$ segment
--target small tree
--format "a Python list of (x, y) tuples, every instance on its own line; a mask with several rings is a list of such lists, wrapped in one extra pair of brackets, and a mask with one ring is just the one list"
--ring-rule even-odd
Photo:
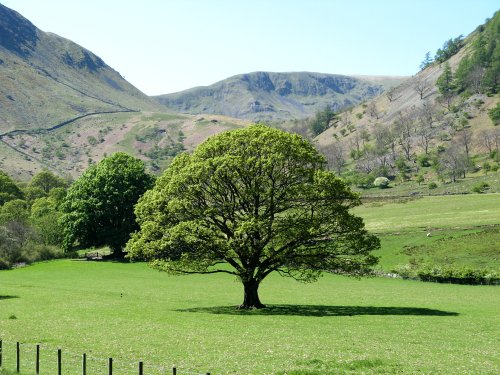
[(419, 76), (414, 80), (413, 85), (413, 87), (415, 91), (419, 94), (421, 100), (423, 100), (425, 94), (429, 91), (430, 91), (431, 87), (427, 81), (423, 78)]
[(16, 199), (23, 199), (23, 194), (21, 190), (13, 180), (4, 172), (0, 170), (0, 206), (4, 204), (5, 202)]
[(455, 94), (455, 87), (453, 79), (453, 74), (450, 66), (448, 62), (445, 62), (444, 69), (442, 75), (437, 79), (436, 85), (441, 95), (441, 99), (445, 102), (447, 110), (449, 110), (451, 106), (451, 102)]
[(423, 70), (429, 66), (433, 63), (433, 59), (432, 59), (430, 51), (426, 52), (424, 59), (421, 63), (420, 66), (420, 70)]
[(421, 184), (421, 182), (422, 184), (425, 180), (424, 176), (422, 174), (418, 174), (416, 177), (416, 181), (420, 186)]
[(192, 155), (182, 154), (176, 157), (152, 190), (148, 191), (135, 207), (141, 230), (133, 235), (127, 246), (130, 258), (151, 260), (153, 266), (173, 274), (202, 274), (225, 273), (237, 276), (244, 286), (244, 297), (241, 308), (262, 308), (258, 293), (259, 284), (272, 272), (307, 282), (316, 280), (323, 271), (354, 275), (362, 274), (377, 261), (369, 252), (379, 246), (379, 240), (365, 231), (362, 219), (349, 214), (349, 209), (360, 204), (359, 197), (348, 188), (343, 181), (325, 169), (325, 160), (310, 143), (300, 137), (261, 125), (255, 125), (245, 129), (226, 132), (210, 138), (197, 148)]
[(64, 214), (61, 220), (64, 230), (64, 240), (63, 247), (67, 252), (77, 240), (82, 246), (94, 246), (109, 245), (118, 256), (129, 238), (130, 233), (137, 229), (133, 208), (141, 195), (152, 186), (153, 178), (145, 172), (145, 167), (142, 161), (124, 153), (117, 153), (104, 159), (99, 163), (88, 168), (84, 173), (70, 188), (61, 208)]
[(65, 180), (55, 175), (48, 170), (44, 170), (33, 177), (29, 184), (30, 187), (34, 187), (41, 188), (46, 195), (51, 189), (56, 188), (65, 188), (69, 185)]
[(317, 136), (329, 128), (334, 120), (336, 119), (336, 114), (332, 110), (330, 106), (327, 106), (324, 110), (316, 112), (315, 116), (310, 122), (309, 126), (313, 136)]

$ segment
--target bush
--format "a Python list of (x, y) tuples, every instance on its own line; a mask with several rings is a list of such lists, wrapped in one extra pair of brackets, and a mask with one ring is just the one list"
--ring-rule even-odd
[(489, 110), (488, 113), (489, 116), (495, 126), (499, 124), (500, 124), (500, 103), (497, 103), (497, 105)]
[(428, 184), (428, 188), (431, 189), (435, 189), (439, 186), (434, 182), (432, 182)]
[(429, 167), (431, 166), (431, 162), (430, 157), (429, 155), (422, 154), (417, 157), (417, 161), (419, 165), (419, 166), (424, 167)]
[(38, 242), (34, 231), (26, 223), (14, 222), (10, 222), (0, 227), (0, 269), (9, 269), (20, 263), (31, 263), (37, 261), (46, 260), (63, 257), (63, 253), (59, 248), (42, 244)]
[(500, 272), (498, 271), (483, 269), (476, 269), (466, 266), (460, 268), (430, 264), (424, 264), (417, 266), (409, 264), (399, 265), (392, 271), (404, 279), (411, 279), (423, 281), (429, 281), (443, 283), (448, 283), (474, 285), (496, 285), (500, 284)]
[(485, 182), (482, 182), (474, 186), (471, 190), (476, 193), (482, 193), (486, 191), (489, 187), (489, 184)]
[(378, 177), (374, 180), (373, 185), (380, 188), (382, 188), (380, 189), (386, 188), (389, 186), (389, 182), (390, 182), (388, 178), (384, 177)]

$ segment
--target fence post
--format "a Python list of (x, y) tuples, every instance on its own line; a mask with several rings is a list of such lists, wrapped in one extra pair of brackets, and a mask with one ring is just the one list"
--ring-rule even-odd
[(36, 375), (40, 374), (39, 373), (40, 368), (40, 346), (38, 343), (36, 346), (36, 360), (35, 365), (36, 369)]
[(141, 360), (139, 363), (139, 375), (143, 375), (143, 363)]
[(16, 372), (19, 373), (20, 371), (20, 344), (18, 341), (16, 344)]
[(172, 370), (172, 375), (177, 375), (177, 371), (176, 367), (173, 367)]
[(112, 375), (113, 371), (113, 360), (114, 359), (110, 358), (108, 360), (108, 374), (111, 375)]
[(86, 353), (83, 353), (82, 358), (82, 375), (86, 375)]
[(2, 352), (3, 346), (3, 342), (0, 338), (0, 369), (2, 366), (2, 357), (3, 353)]
[(59, 348), (57, 352), (58, 362), (58, 375), (61, 375), (62, 373), (62, 350), (60, 349)]

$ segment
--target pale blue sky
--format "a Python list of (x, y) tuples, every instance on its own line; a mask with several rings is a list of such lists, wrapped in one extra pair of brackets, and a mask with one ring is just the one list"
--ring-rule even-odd
[(84, 1), (62, 0), (0, 0), (1, 3), (19, 12), (41, 29), (70, 39), (95, 53), (142, 91), (151, 95), (180, 91), (191, 87), (210, 84), (233, 75), (255, 71), (307, 71), (340, 74), (391, 75), (414, 75), (427, 50), (433, 54), (447, 39), (471, 32), (499, 9), (499, 0), (342, 0), (176, 0), (88, 0)]

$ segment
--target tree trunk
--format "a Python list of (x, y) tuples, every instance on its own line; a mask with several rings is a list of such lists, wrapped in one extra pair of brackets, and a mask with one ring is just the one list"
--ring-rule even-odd
[(259, 298), (258, 293), (259, 282), (254, 279), (243, 282), (244, 288), (244, 299), (243, 303), (239, 307), (242, 309), (258, 309), (266, 307), (261, 303)]

